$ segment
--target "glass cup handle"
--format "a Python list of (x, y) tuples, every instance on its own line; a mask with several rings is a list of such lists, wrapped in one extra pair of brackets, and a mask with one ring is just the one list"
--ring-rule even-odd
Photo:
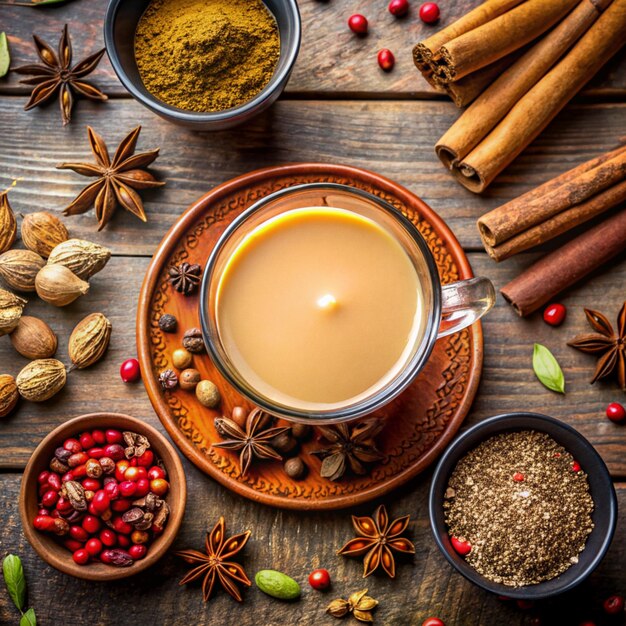
[(494, 306), (496, 297), (494, 286), (489, 279), (482, 277), (474, 278), (442, 286), (442, 314), (438, 338), (444, 337), (467, 327), (487, 313)]

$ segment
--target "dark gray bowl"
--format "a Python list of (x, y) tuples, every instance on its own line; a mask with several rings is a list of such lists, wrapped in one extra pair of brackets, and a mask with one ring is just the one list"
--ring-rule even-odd
[(223, 130), (246, 122), (267, 108), (279, 97), (287, 83), (299, 51), (301, 36), (301, 25), (300, 16), (296, 0), (262, 0), (277, 20), (281, 44), (280, 57), (273, 76), (267, 86), (253, 99), (238, 107), (218, 112), (199, 113), (187, 111), (166, 104), (148, 92), (144, 86), (139, 74), (134, 55), (134, 39), (137, 23), (151, 0), (110, 0), (105, 16), (104, 27), (104, 37), (106, 49), (112, 65), (119, 79), (133, 97), (156, 114), (174, 123), (198, 130)]
[[(431, 526), (437, 544), (448, 561), (467, 579), (488, 591), (515, 599), (536, 600), (556, 595), (572, 589), (590, 575), (600, 562), (609, 548), (615, 529), (617, 518), (617, 499), (610, 475), (604, 462), (589, 442), (573, 428), (566, 424), (548, 416), (530, 413), (512, 413), (486, 419), (470, 429), (455, 440), (448, 448), (435, 469), (429, 496), (429, 511)], [(516, 588), (492, 582), (483, 577), (455, 552), (451, 545), (444, 518), (444, 494), (449, 477), (459, 460), (469, 451), (491, 436), (504, 432), (528, 429), (545, 432), (572, 454), (587, 474), (591, 493), (595, 506), (592, 516), (594, 528), (588, 538), (586, 546), (579, 556), (579, 561), (557, 578), (534, 585)]]

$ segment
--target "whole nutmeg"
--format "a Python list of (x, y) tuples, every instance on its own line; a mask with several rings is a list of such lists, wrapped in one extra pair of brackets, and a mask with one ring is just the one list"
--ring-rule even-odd
[(39, 271), (45, 264), (45, 260), (38, 254), (31, 250), (10, 250), (0, 255), (0, 275), (9, 287), (16, 290), (26, 292), (35, 292), (35, 280)]
[(103, 269), (108, 262), (111, 256), (111, 250), (101, 245), (84, 240), (78, 239), (69, 239), (58, 244), (50, 253), (48, 260), (48, 264), (63, 265), (72, 271), (75, 275), (84, 280), (87, 280)]
[(187, 350), (183, 348), (175, 350), (172, 354), (172, 363), (177, 369), (182, 370), (186, 368), (191, 364), (193, 357), (191, 353)]
[(66, 371), (63, 363), (55, 359), (40, 359), (31, 362), (21, 370), (16, 379), (16, 383), (20, 394), (24, 399), (35, 402), (42, 402), (47, 400), (52, 397), (62, 389), (66, 382)]
[(69, 339), (68, 352), (70, 358), (75, 367), (79, 369), (84, 369), (99, 361), (107, 350), (109, 344), (112, 328), (110, 321), (101, 313), (94, 313), (89, 315), (79, 322), (74, 329)]
[(56, 353), (57, 347), (57, 337), (48, 324), (37, 318), (30, 316), (22, 316), (19, 321), (17, 326), (13, 332), (9, 336), (14, 349), (20, 354), (26, 358), (31, 359), (46, 359), (52, 357)]
[(10, 249), (15, 241), (17, 232), (17, 225), (15, 217), (8, 200), (8, 195), (6, 191), (0, 193), (0, 254)]
[(182, 389), (188, 391), (194, 390), (201, 379), (201, 376), (198, 370), (192, 368), (188, 368), (181, 372), (179, 379), (179, 384)]
[(273, 449), (283, 456), (290, 456), (297, 452), (299, 445), (297, 440), (293, 437), (289, 431), (287, 431), (278, 435), (271, 440), (270, 444)]
[(175, 316), (170, 314), (163, 314), (159, 319), (158, 324), (160, 329), (164, 332), (171, 333), (175, 333), (177, 329), (178, 324), (177, 320)]
[(289, 459), (284, 462), (283, 468), (286, 474), (291, 478), (295, 480), (300, 480), (305, 476), (307, 468), (306, 466), (300, 457), (294, 457)]
[(16, 328), (22, 315), (23, 309), (27, 301), (6, 290), (0, 288), (0, 336), (10, 333)]
[(79, 278), (70, 270), (62, 265), (45, 265), (37, 275), (35, 283), (37, 293), (41, 299), (55, 306), (62, 307), (71, 303), (80, 296), (86, 294), (89, 290), (89, 284)]
[(0, 418), (8, 416), (14, 409), (19, 399), (19, 395), (15, 379), (9, 375), (0, 375)]
[(25, 246), (29, 249), (43, 257), (47, 258), (55, 247), (70, 237), (66, 228), (59, 218), (47, 212), (36, 212), (24, 216), (21, 227), (21, 236)]
[(220, 403), (221, 399), (219, 390), (213, 382), (208, 380), (201, 380), (197, 385), (195, 390), (197, 398), (202, 405), (209, 408), (214, 408)]
[(183, 347), (188, 351), (194, 354), (205, 352), (205, 346), (201, 330), (197, 328), (191, 328), (184, 333), (183, 340)]

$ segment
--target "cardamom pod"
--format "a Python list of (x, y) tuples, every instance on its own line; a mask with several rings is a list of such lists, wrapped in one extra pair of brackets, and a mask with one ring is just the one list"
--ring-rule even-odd
[(50, 327), (43, 321), (37, 318), (29, 316), (22, 316), (19, 321), (17, 326), (10, 336), (11, 343), (17, 352), (28, 359), (44, 359), (52, 357), (56, 353), (57, 347), (57, 337)]
[(21, 227), (21, 236), (25, 246), (29, 249), (43, 257), (47, 258), (56, 246), (69, 238), (69, 234), (66, 228), (59, 218), (47, 212), (36, 212), (24, 216)]
[(82, 295), (86, 294), (89, 290), (89, 284), (76, 276), (73, 272), (63, 265), (45, 265), (37, 274), (35, 282), (36, 291), (41, 299), (55, 306), (62, 307), (68, 305)]
[(56, 264), (63, 265), (69, 269), (81, 279), (87, 280), (104, 268), (111, 256), (111, 251), (105, 247), (85, 240), (75, 239), (69, 239), (56, 246), (52, 251), (48, 259), (48, 264)]
[(35, 292), (35, 279), (38, 272), (45, 264), (44, 259), (38, 254), (30, 250), (25, 250), (18, 249), (7, 251), (0, 255), (0, 275), (9, 287), (18, 291), (31, 292)]
[(0, 288), (0, 337), (13, 331), (21, 318), (23, 309), (26, 304), (25, 300), (6, 290)]
[(14, 409), (19, 399), (19, 395), (15, 379), (9, 375), (0, 375), (0, 418), (8, 416)]
[(47, 400), (60, 391), (64, 386), (66, 382), (66, 371), (64, 365), (59, 361), (55, 359), (40, 359), (31, 362), (22, 369), (18, 375), (16, 381), (19, 393), (24, 399), (36, 402), (42, 402)]
[(15, 241), (17, 232), (17, 225), (15, 216), (9, 204), (7, 191), (0, 193), (0, 254), (10, 249)]
[(72, 363), (79, 369), (83, 369), (92, 365), (101, 359), (105, 352), (109, 344), (111, 334), (112, 326), (109, 320), (102, 313), (94, 313), (89, 315), (79, 322), (73, 330), (69, 340), (68, 352)]

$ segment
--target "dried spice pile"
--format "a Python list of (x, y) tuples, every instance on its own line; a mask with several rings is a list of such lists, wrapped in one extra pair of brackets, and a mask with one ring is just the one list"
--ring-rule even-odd
[(167, 104), (183, 109), (196, 112), (219, 111), (238, 106), (252, 99), (270, 82), (280, 54), (280, 42), (277, 25), (274, 17), (260, 0), (153, 0), (138, 24), (135, 41), (135, 54), (140, 75), (147, 90)]
[(578, 561), (578, 554), (584, 549), (586, 540), (593, 527), (591, 516), (594, 507), (586, 475), (568, 452), (547, 434), (534, 431), (521, 431), (501, 434), (488, 439), (460, 460), (450, 478), (444, 504), (446, 522), (451, 536), (471, 543), (471, 550), (466, 557), (468, 563), (489, 580), (514, 587), (535, 584), (556, 577)]

